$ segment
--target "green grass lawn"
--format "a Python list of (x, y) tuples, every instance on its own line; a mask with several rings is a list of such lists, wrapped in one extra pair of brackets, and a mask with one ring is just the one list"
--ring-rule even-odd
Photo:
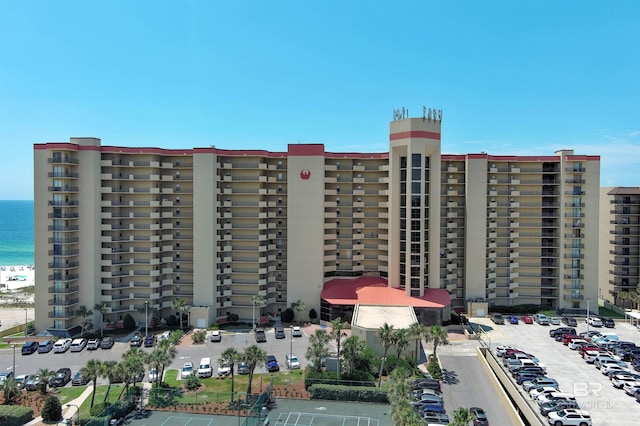
[(604, 317), (616, 319), (624, 319), (624, 315), (622, 315), (616, 312), (603, 307), (599, 307), (599, 316)]

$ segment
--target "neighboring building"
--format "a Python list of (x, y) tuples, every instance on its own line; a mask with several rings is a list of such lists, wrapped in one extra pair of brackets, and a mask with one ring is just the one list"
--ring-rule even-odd
[[(399, 118), (390, 123), (390, 153), (328, 153), (321, 144), (291, 144), (286, 152), (200, 148), (182, 150), (105, 146), (96, 138), (72, 138), (70, 142), (34, 144), (36, 303), (36, 329), (69, 330), (83, 321), (74, 314), (79, 306), (106, 305), (105, 321), (116, 323), (127, 314), (144, 323), (146, 310), (150, 318), (175, 314), (174, 301), (182, 297), (189, 308), (189, 323), (201, 327), (233, 314), (248, 322), (253, 316), (276, 315), (299, 299), (319, 313), (324, 284), (334, 278), (381, 277), (410, 297), (430, 301), (429, 289), (447, 289), (455, 307), (470, 299), (488, 300), (490, 306), (540, 302), (554, 307), (585, 308), (587, 299), (597, 300), (598, 232), (599, 156), (576, 155), (568, 149), (549, 156), (494, 156), (486, 154), (441, 155), (441, 121), (430, 116), (416, 119)], [(256, 295), (264, 296), (265, 306), (255, 305)], [(97, 329), (100, 315), (95, 311), (93, 319)]]
[(600, 298), (616, 305), (627, 308), (634, 307), (637, 302), (633, 302), (624, 296), (630, 292), (637, 292), (640, 282), (640, 187), (607, 187), (601, 189), (600, 234), (600, 259), (602, 266), (599, 275)]
[[(384, 348), (377, 336), (378, 330), (386, 324), (392, 326), (394, 330), (404, 329), (408, 330), (412, 324), (419, 322), (411, 305), (395, 305), (391, 306), (359, 304), (356, 305), (351, 323), (351, 336), (357, 336), (367, 343), (367, 347), (371, 349), (381, 357), (384, 353)], [(411, 358), (415, 359), (415, 344), (410, 344), (403, 352)], [(396, 355), (396, 349), (394, 345), (389, 350), (388, 355)], [(411, 340), (412, 343), (416, 340)]]

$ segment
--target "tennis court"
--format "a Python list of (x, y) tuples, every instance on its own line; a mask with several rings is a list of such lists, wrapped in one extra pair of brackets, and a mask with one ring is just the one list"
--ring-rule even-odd
[(379, 420), (367, 417), (331, 415), (312, 413), (291, 412), (289, 413), (281, 413), (278, 417), (275, 423), (275, 426), (379, 426)]
[(164, 426), (212, 426), (217, 424), (216, 420), (211, 418), (193, 417), (181, 415), (171, 415), (159, 425)]

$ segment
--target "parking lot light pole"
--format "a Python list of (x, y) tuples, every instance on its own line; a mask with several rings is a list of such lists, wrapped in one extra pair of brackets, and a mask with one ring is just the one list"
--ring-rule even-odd
[(16, 359), (15, 355), (16, 351), (16, 347), (17, 345), (15, 343), (12, 345), (13, 349), (13, 370), (12, 370), (14, 381), (16, 377), (15, 366), (15, 359)]
[(587, 339), (589, 336), (589, 320), (590, 316), (589, 312), (590, 308), (590, 299), (587, 299), (587, 314), (586, 318), (587, 328)]
[(28, 309), (26, 308), (24, 308), (25, 312), (25, 344), (28, 340), (28, 335), (27, 331), (28, 327)]
[(292, 369), (291, 362), (291, 358), (293, 351), (292, 353), (293, 335), (293, 326), (291, 326), (291, 333), (290, 344), (289, 361), (289, 367), (290, 371)]
[(77, 411), (77, 416), (76, 425), (80, 425), (80, 409), (77, 405), (73, 404), (66, 404), (66, 405), (68, 408), (73, 407), (75, 407)]
[(144, 302), (145, 306), (145, 339), (147, 335), (148, 337), (148, 307), (149, 301), (146, 301)]

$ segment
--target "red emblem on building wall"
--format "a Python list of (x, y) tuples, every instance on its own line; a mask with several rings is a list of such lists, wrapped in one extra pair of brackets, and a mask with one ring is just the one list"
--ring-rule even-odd
[(304, 169), (300, 171), (300, 175), (301, 179), (306, 180), (310, 179), (311, 173), (309, 170), (305, 169)]

